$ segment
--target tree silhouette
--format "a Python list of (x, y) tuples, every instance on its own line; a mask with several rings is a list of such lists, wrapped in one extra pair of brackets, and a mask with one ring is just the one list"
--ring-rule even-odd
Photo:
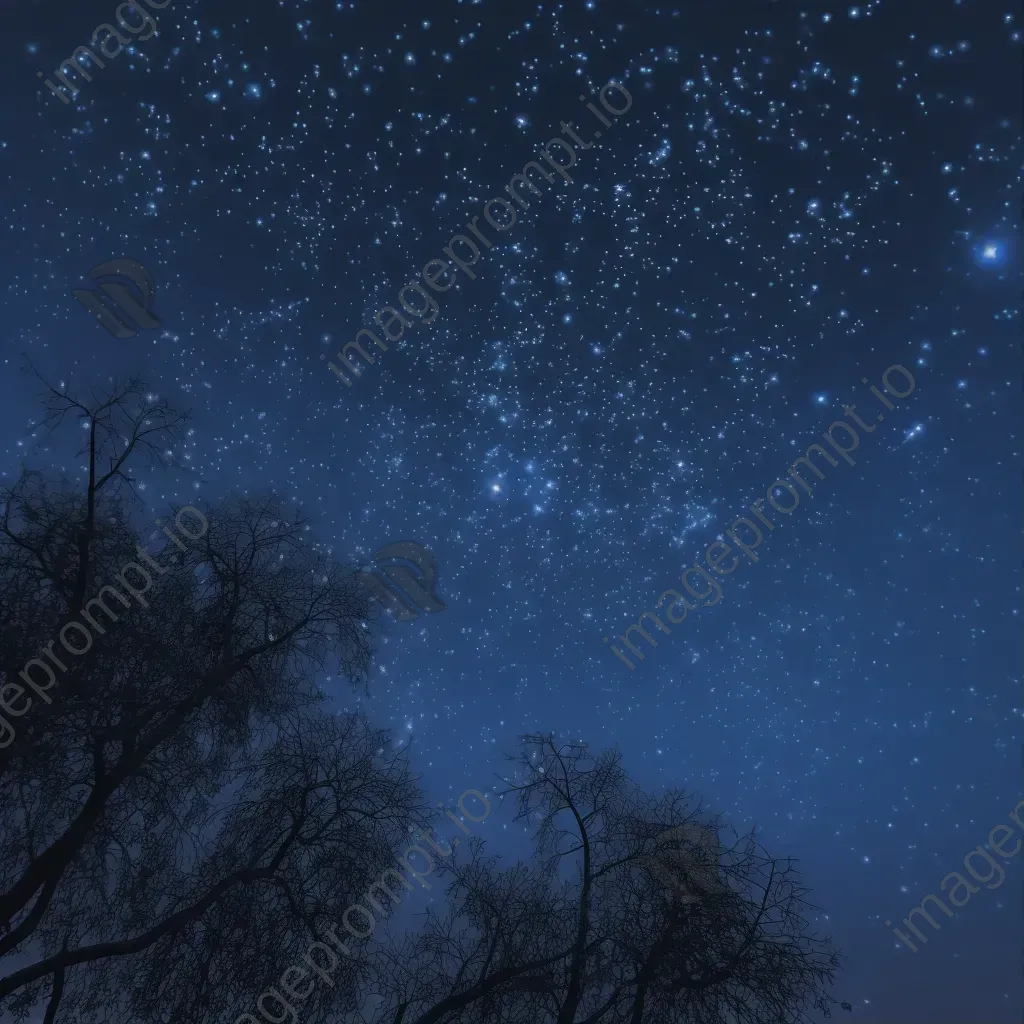
[[(45, 1024), (229, 1024), (256, 1011), (255, 1001), (394, 865), (409, 831), (437, 850), (424, 831), (432, 821), (404, 755), (359, 715), (327, 713), (319, 680), (334, 673), (348, 685), (368, 685), (371, 599), (355, 568), (337, 565), (319, 553), (302, 518), (276, 498), (232, 498), (196, 514), (206, 525), (201, 533), (180, 524), (187, 510), (172, 508), (180, 536), (155, 529), (144, 539), (133, 526), (140, 463), (171, 464), (183, 419), (135, 379), (84, 402), (48, 385), (43, 426), (55, 430), (76, 416), (85, 428), (83, 484), (27, 470), (0, 494), (0, 709), (10, 717), (0, 750), (0, 1005), (5, 1020), (23, 1021), (42, 1012)], [(506, 867), (477, 837), (457, 851), (440, 849), (436, 867), (450, 876), (445, 910), (428, 909), (420, 930), (390, 941), (351, 938), (331, 977), (297, 997), (306, 1021), (336, 1024), (805, 1024), (812, 1008), (829, 1015), (838, 954), (808, 930), (806, 894), (792, 861), (770, 858), (751, 835), (726, 839), (729, 830), (682, 790), (649, 796), (630, 780), (615, 749), (592, 755), (585, 745), (529, 734), (500, 793), (534, 834), (534, 857)]]
[[(28, 470), (0, 495), (0, 664), (15, 737), (0, 752), (0, 1001), (18, 1021), (45, 1004), (47, 1021), (212, 1021), (245, 1012), (282, 962), (307, 948), (321, 916), (336, 919), (380, 870), (393, 866), (393, 850), (412, 824), (425, 822), (421, 800), (403, 757), (393, 753), (387, 736), (354, 715), (327, 715), (315, 677), (335, 668), (352, 683), (365, 679), (372, 651), (366, 626), (370, 600), (350, 569), (332, 563), (312, 550), (303, 519), (274, 499), (232, 499), (206, 512), (207, 530), (196, 539), (171, 539), (156, 529), (145, 545), (131, 525), (135, 465), (173, 445), (183, 419), (162, 403), (147, 402), (145, 385), (135, 379), (90, 402), (47, 388), (45, 424), (56, 429), (73, 414), (87, 427), (85, 488)], [(138, 544), (155, 563), (149, 588), (132, 575), (140, 600), (106, 598), (113, 615), (91, 606), (96, 629), (87, 629), (90, 602), (103, 586), (121, 586), (125, 565), (143, 563)], [(51, 650), (67, 669), (49, 689), (39, 664), (27, 672), (44, 690), (31, 691), (22, 670), (71, 623), (78, 623), (72, 648)], [(344, 1006), (362, 969), (358, 956), (333, 990), (323, 986), (313, 1003)]]
[(627, 777), (617, 750), (591, 756), (585, 744), (559, 745), (551, 736), (527, 735), (504, 794), (516, 798), (519, 819), (534, 827), (535, 860), (505, 869), (474, 840), (467, 862), (451, 858), (450, 911), (427, 914), (423, 932), (391, 947), (379, 961), (372, 993), (380, 1003), (382, 1024), (732, 1024), (778, 1024), (809, 1021), (812, 1007), (829, 1016), (832, 1000), (827, 991), (840, 961), (828, 941), (807, 933), (805, 894), (792, 861), (770, 858), (750, 834), (722, 847), (719, 836), (727, 829), (683, 792), (673, 790), (656, 797), (645, 794)]

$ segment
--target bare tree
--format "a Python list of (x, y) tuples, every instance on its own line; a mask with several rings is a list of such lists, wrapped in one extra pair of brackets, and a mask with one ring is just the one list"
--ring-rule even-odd
[[(0, 663), (16, 736), (0, 753), (0, 1002), (20, 1021), (45, 1004), (47, 1021), (214, 1021), (250, 1010), (255, 995), (317, 935), (317, 918), (338, 918), (370, 879), (393, 864), (393, 851), (410, 826), (427, 820), (415, 782), (385, 736), (354, 715), (325, 715), (318, 678), (327, 670), (352, 683), (364, 681), (372, 653), (366, 623), (370, 603), (353, 570), (316, 555), (302, 518), (273, 499), (231, 499), (203, 514), (206, 532), (183, 541), (155, 532), (144, 544), (131, 525), (132, 460), (164, 452), (183, 420), (167, 407), (147, 405), (142, 382), (134, 381), (89, 404), (48, 389), (48, 425), (77, 414), (88, 426), (86, 490), (28, 471), (0, 499)], [(358, 956), (314, 998), (318, 1005), (347, 1006), (364, 965)], [(51, 650), (64, 670), (53, 684), (40, 666), (24, 667), (75, 622), (73, 646)], [(140, 549), (152, 560), (146, 585), (133, 573), (136, 601), (122, 571), (130, 562), (146, 567)], [(97, 605), (96, 595), (120, 586), (125, 600)]]
[[(176, 413), (164, 400), (148, 400), (144, 383), (135, 377), (123, 383), (115, 382), (108, 394), (95, 396), (90, 403), (80, 400), (44, 381), (43, 414), (37, 426), (47, 439), (67, 421), (77, 421), (85, 432), (85, 442), (76, 454), (86, 460), (86, 484), (82, 490), (64, 478), (55, 486), (44, 474), (24, 467), (16, 484), (0, 489), (0, 579), (4, 584), (0, 610), (5, 627), (0, 644), (0, 667), (8, 679), (14, 678), (44, 638), (25, 628), (30, 622), (60, 629), (81, 612), (96, 576), (96, 568), (129, 541), (127, 492), (134, 496), (136, 480), (128, 470), (138, 462), (165, 465), (174, 460), (168, 449), (179, 440), (188, 415)], [(20, 734), (34, 731), (48, 715), (42, 707)], [(73, 693), (81, 680), (77, 672), (65, 681), (65, 694)], [(12, 751), (0, 749), (0, 765), (4, 765)], [(54, 622), (53, 612), (61, 608), (64, 619)]]
[(828, 1016), (833, 1002), (828, 992), (840, 960), (828, 941), (808, 933), (806, 894), (792, 862), (769, 857), (750, 834), (723, 846), (721, 819), (704, 813), (692, 797), (674, 790), (652, 798), (627, 777), (617, 750), (591, 755), (584, 744), (558, 745), (551, 736), (526, 736), (505, 793), (517, 799), (517, 818), (534, 827), (535, 859), (506, 870), (475, 841), (468, 861), (451, 860), (450, 910), (444, 914), (428, 913), (422, 933), (392, 947), (380, 961), (370, 992), (382, 1005), (383, 1024), (609, 1024), (801, 1024), (813, 1008)]

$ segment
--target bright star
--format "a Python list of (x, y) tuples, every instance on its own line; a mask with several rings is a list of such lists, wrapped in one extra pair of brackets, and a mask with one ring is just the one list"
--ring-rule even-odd
[(982, 243), (976, 246), (973, 253), (976, 264), (983, 267), (1000, 267), (1006, 262), (1007, 254), (1007, 246), (1002, 242), (997, 240)]

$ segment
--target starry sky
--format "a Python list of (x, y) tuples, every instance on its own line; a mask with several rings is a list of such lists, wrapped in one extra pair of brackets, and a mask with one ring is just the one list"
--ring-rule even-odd
[[(452, 801), (467, 788), (490, 788), (520, 733), (539, 729), (622, 749), (628, 770), (644, 787), (688, 786), (777, 853), (799, 857), (824, 930), (848, 958), (834, 991), (861, 1021), (1001, 1024), (1021, 1019), (1022, 862), (1010, 861), (1002, 888), (982, 891), (916, 955), (899, 945), (882, 921), (902, 919), (1020, 800), (1019, 575), (1019, 217), (1021, 13), (1004, 0), (627, 2), (175, 0), (153, 14), (159, 31), (94, 70), (73, 104), (61, 104), (40, 80), (114, 15), (114, 0), (3, 3), (0, 169), (5, 193), (0, 471), (8, 481), (23, 461), (76, 475), (78, 461), (34, 432), (38, 389), (21, 371), (28, 357), (47, 378), (81, 390), (133, 372), (194, 419), (180, 455), (189, 472), (145, 476), (140, 525), (161, 516), (170, 502), (216, 502), (230, 491), (277, 491), (311, 517), (311, 536), (341, 560), (360, 560), (390, 541), (414, 539), (436, 555), (444, 612), (382, 625), (370, 696), (325, 679), (337, 708), (360, 708), (407, 745), (431, 797)], [(759, 559), (724, 580), (722, 601), (695, 612), (630, 672), (601, 641), (632, 623), (853, 402), (867, 420), (881, 407), (868, 389), (894, 363), (912, 371), (917, 387), (762, 545)], [(609, 79), (628, 87), (633, 105), (518, 220), (439, 301), (437, 319), (410, 331), (348, 389), (325, 365), (559, 131), (560, 122), (598, 127), (586, 104)], [(161, 328), (114, 339), (71, 298), (95, 265), (118, 256), (140, 260), (154, 276)], [(509, 808), (497, 809), (479, 832), (511, 856), (527, 848)]]

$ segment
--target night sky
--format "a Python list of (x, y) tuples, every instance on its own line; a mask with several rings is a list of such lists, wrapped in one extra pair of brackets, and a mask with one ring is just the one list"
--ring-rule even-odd
[[(436, 555), (443, 610), (406, 623), (383, 619), (369, 698), (336, 678), (324, 682), (338, 708), (361, 708), (405, 745), (432, 798), (452, 801), (468, 787), (491, 789), (519, 734), (536, 729), (623, 750), (627, 769), (645, 787), (687, 786), (776, 853), (800, 858), (819, 918), (848, 960), (832, 994), (854, 1005), (853, 1021), (1002, 1024), (1021, 1020), (1024, 854), (1008, 863), (1002, 888), (982, 890), (914, 955), (889, 931), (1010, 814), (1020, 797), (1019, 211), (1021, 14), (1004, 0), (888, 0), (864, 4), (733, 1), (657, 5), (636, 0), (303, 2), (174, 1), (152, 13), (159, 31), (107, 62), (66, 106), (40, 81), (114, 15), (115, 0), (4, 3), (0, 159), (5, 194), (0, 472), (9, 482), (22, 463), (77, 474), (79, 462), (32, 431), (40, 387), (21, 370), (29, 358), (47, 379), (83, 390), (132, 373), (193, 418), (180, 472), (144, 476), (144, 528), (172, 503), (215, 503), (231, 491), (280, 493), (311, 517), (311, 535), (341, 560), (363, 560), (387, 543), (414, 539)], [(606, 647), (643, 613), (837, 419), (846, 404), (877, 427), (787, 515), (767, 511), (777, 527), (722, 585), (721, 601), (694, 611), (631, 670)], [(414, 325), (347, 388), (325, 363), (374, 318), (554, 136), (565, 120), (591, 145), (501, 234), (479, 221), (493, 245), (442, 294), (433, 323)], [(96, 265), (119, 256), (138, 260), (153, 274), (159, 328), (113, 338), (71, 296)], [(510, 856), (527, 848), (509, 807), (497, 808), (479, 832)], [(894, 363), (912, 373), (917, 387), (890, 412), (869, 390)], [(628, 89), (633, 105), (605, 128), (587, 106), (610, 79)]]

